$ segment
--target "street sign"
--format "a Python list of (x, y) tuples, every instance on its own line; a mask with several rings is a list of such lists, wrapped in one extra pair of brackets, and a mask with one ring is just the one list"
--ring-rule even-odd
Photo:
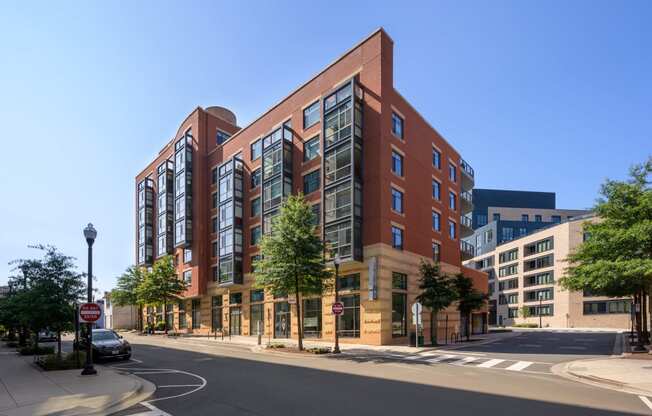
[(340, 302), (336, 302), (332, 304), (332, 311), (334, 315), (338, 315), (338, 316), (342, 314), (344, 309), (344, 305)]
[(418, 302), (417, 301), (414, 305), (413, 303), (411, 310), (412, 310), (413, 318), (412, 320), (413, 324), (417, 325), (421, 325), (422, 323), (422, 309), (423, 309), (422, 305)]
[(102, 312), (102, 308), (96, 303), (85, 303), (80, 305), (79, 310), (79, 314), (80, 322), (87, 323), (93, 323), (100, 319)]

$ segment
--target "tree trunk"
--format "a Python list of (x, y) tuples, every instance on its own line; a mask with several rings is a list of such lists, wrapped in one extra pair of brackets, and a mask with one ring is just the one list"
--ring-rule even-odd
[(138, 308), (138, 323), (137, 323), (139, 332), (142, 332), (144, 327), (143, 326), (143, 309), (142, 311), (143, 305), (139, 303), (137, 306)]
[(60, 361), (61, 359), (61, 331), (57, 331), (57, 356)]
[(471, 341), (470, 340), (470, 330), (471, 312), (470, 312), (468, 313), (467, 314), (467, 318), (465, 323), (466, 329), (466, 334), (467, 342)]
[(646, 345), (649, 343), (649, 334), (647, 320), (648, 311), (647, 308), (647, 294), (644, 288), (641, 295), (642, 301), (641, 311), (642, 317), (642, 323), (643, 341)]
[(432, 345), (437, 347), (438, 343), (438, 311), (431, 311), (431, 331)]
[(295, 275), (295, 297), (297, 316), (298, 349), (301, 351), (303, 350), (303, 334), (301, 322), (301, 309), (299, 291), (299, 280), (298, 275)]
[(642, 331), (642, 313), (641, 296), (640, 292), (635, 295), (635, 308), (639, 310), (635, 314), (636, 320), (636, 324), (637, 340), (639, 345), (642, 345), (643, 336)]

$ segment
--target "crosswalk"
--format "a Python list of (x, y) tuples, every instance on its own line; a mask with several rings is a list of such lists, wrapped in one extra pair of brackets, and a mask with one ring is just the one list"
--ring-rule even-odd
[[(373, 360), (384, 360), (394, 362), (416, 363), (428, 365), (429, 364), (446, 364), (484, 369), (488, 369), (503, 370), (513, 372), (518, 372), (551, 373), (552, 364), (504, 358), (489, 357), (482, 355), (475, 355), (453, 354), (434, 350), (415, 353), (365, 354), (367, 358)], [(351, 351), (342, 353), (345, 355), (356, 355), (360, 358), (359, 352), (355, 353)]]

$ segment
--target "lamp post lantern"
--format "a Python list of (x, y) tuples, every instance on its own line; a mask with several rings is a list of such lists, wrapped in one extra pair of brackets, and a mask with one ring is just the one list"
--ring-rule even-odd
[[(87, 296), (87, 300), (89, 303), (93, 301), (92, 294), (92, 246), (98, 233), (90, 222), (84, 230), (84, 236), (88, 245), (88, 253)], [(94, 375), (98, 372), (93, 368), (92, 353), (92, 323), (87, 323), (86, 346), (86, 358), (84, 367), (81, 374), (84, 375)]]
[[(335, 303), (339, 303), (339, 268), (341, 261), (339, 254), (333, 260), (335, 271)], [(339, 342), (339, 315), (334, 315), (335, 346), (334, 346), (333, 353), (340, 353)]]

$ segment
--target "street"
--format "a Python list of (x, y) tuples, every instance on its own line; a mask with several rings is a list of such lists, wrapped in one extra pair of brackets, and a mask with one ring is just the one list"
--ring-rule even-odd
[(651, 415), (652, 411), (637, 396), (569, 381), (550, 373), (549, 368), (556, 363), (589, 357), (610, 356), (616, 340), (616, 334), (592, 333), (523, 332), (514, 337), (490, 344), (465, 347), (457, 350), (386, 356), (379, 352), (348, 351), (339, 356), (316, 356), (277, 352), (252, 352), (250, 346), (228, 345), (200, 339), (177, 339), (128, 335), (134, 349), (134, 361), (107, 363), (147, 379), (157, 385), (157, 391), (147, 402), (117, 414), (178, 415), (325, 415), (349, 413), (364, 415), (393, 414), (399, 412), (448, 412), (460, 415), (495, 414), (562, 415), (617, 415), (630, 414)]

